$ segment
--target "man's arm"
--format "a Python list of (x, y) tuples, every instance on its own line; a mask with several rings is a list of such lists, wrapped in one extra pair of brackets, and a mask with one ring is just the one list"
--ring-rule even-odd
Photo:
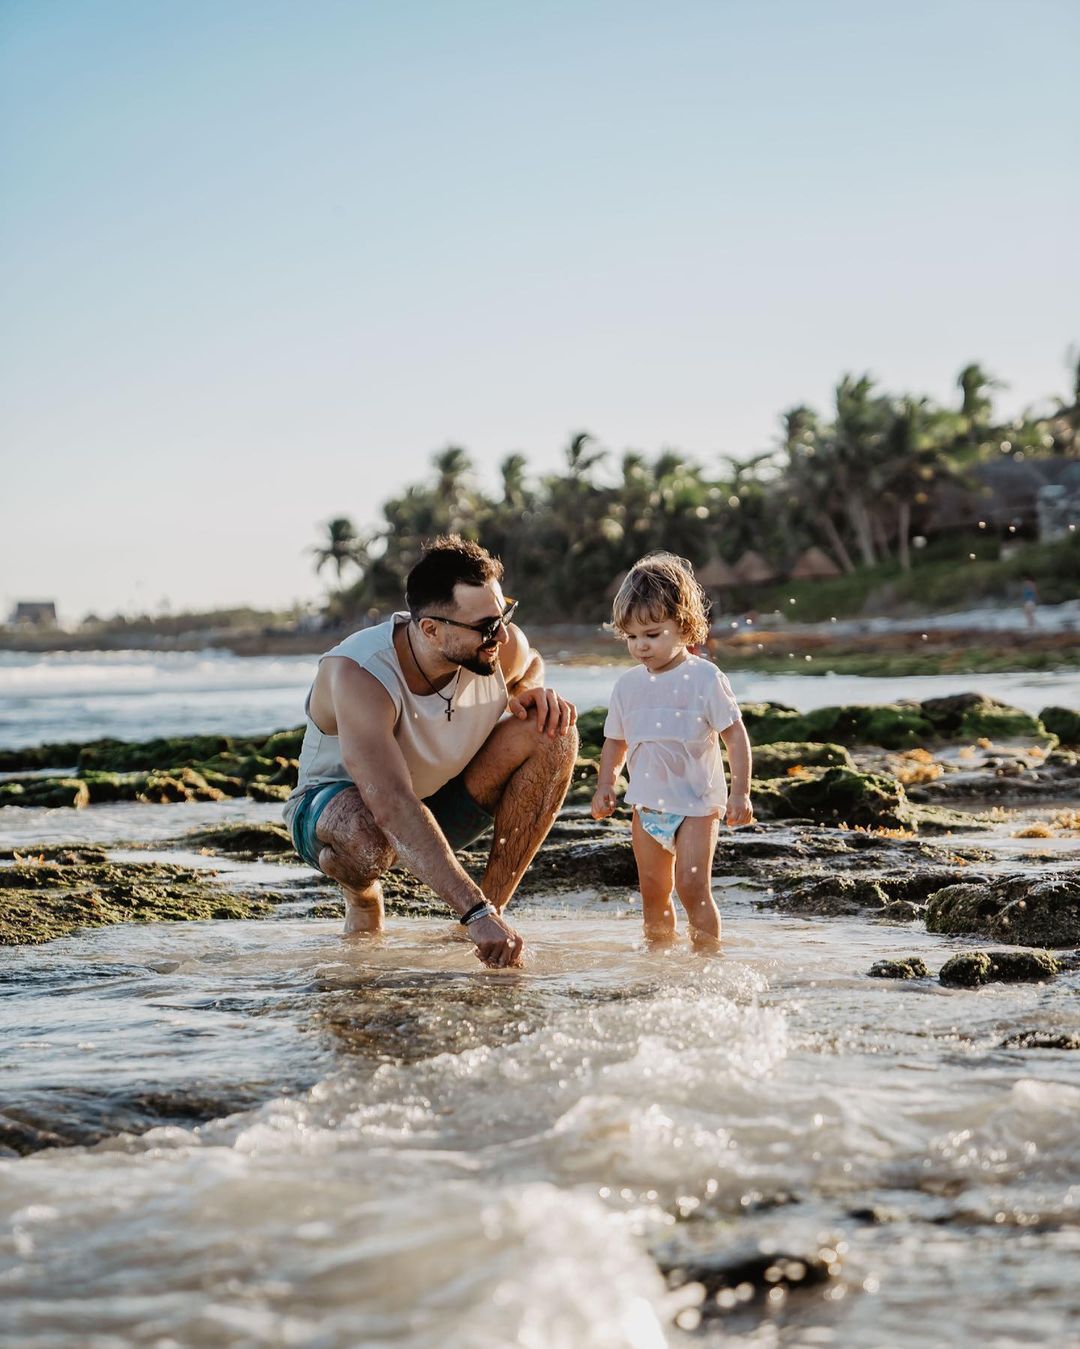
[(576, 720), (576, 708), (551, 689), (544, 688), (544, 663), (538, 652), (529, 647), (524, 635), (516, 625), (509, 625), (510, 639), (504, 649), (502, 663), (508, 694), (508, 710), (516, 717), (523, 720), (527, 718), (531, 707), (536, 707), (537, 731), (542, 733), (546, 730), (549, 736), (564, 735)]
[[(486, 899), (478, 885), (465, 873), (431, 813), (416, 796), (405, 760), (393, 735), (396, 713), (392, 699), (376, 678), (350, 660), (335, 660), (328, 673), (343, 761), (376, 825), (393, 845), (401, 862), (419, 879), (430, 886), (459, 916)], [(523, 940), (500, 918), (486, 918), (469, 925), (468, 931), (485, 963), (502, 965), (517, 963)]]

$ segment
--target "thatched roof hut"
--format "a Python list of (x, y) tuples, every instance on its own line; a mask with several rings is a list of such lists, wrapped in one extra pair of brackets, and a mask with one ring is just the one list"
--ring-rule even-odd
[(729, 589), (739, 582), (734, 572), (722, 558), (716, 557), (707, 562), (696, 574), (698, 582), (705, 590), (722, 590)]
[(820, 547), (812, 546), (804, 551), (797, 560), (789, 575), (791, 580), (809, 580), (828, 579), (842, 575), (841, 568)]
[(777, 573), (759, 553), (753, 550), (746, 550), (734, 565), (734, 575), (739, 582), (745, 585), (764, 585), (777, 579)]

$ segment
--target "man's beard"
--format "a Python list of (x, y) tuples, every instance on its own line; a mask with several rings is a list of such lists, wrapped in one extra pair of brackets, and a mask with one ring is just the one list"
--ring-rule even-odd
[(490, 656), (484, 647), (480, 647), (476, 652), (466, 658), (456, 658), (458, 664), (463, 668), (477, 675), (488, 677), (493, 676), (499, 666), (499, 656), (498, 645), (490, 649)]

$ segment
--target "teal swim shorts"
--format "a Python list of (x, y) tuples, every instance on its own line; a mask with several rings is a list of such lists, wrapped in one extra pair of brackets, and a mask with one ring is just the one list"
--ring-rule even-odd
[[(457, 775), (424, 801), (439, 825), (452, 850), (458, 851), (467, 847), (483, 835), (492, 825), (493, 817), (470, 796), (461, 775)], [(313, 786), (302, 794), (291, 820), (291, 836), (298, 855), (313, 868), (319, 870), (318, 860), (322, 845), (316, 835), (318, 819), (325, 808), (338, 794), (354, 785), (349, 779)]]

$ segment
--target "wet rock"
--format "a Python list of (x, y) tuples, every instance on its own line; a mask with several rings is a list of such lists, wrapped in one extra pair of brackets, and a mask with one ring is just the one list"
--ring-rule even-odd
[(264, 737), (241, 739), (224, 736), (171, 737), (133, 743), (104, 739), (81, 745), (65, 744), (39, 747), (32, 752), (12, 751), (0, 753), (0, 761), (14, 766), (6, 771), (47, 766), (61, 754), (78, 764), (78, 776), (20, 779), (0, 784), (0, 805), (77, 807), (104, 802), (130, 800), (156, 804), (188, 800), (206, 801), (247, 795), (261, 801), (283, 801), (299, 777), (296, 753), (303, 730), (295, 729)]
[(639, 884), (629, 831), (624, 831), (619, 835), (610, 835), (594, 841), (544, 845), (527, 871), (522, 884), (523, 893), (549, 892), (553, 890), (618, 888), (636, 890)]
[(753, 1302), (762, 1300), (778, 1288), (789, 1294), (822, 1287), (841, 1274), (841, 1263), (838, 1251), (833, 1247), (822, 1246), (803, 1254), (764, 1251), (757, 1247), (749, 1247), (670, 1264), (657, 1262), (671, 1289), (694, 1283), (702, 1285), (706, 1294), (698, 1309), (704, 1319), (720, 1316)]
[(255, 859), (284, 857), (288, 860), (297, 860), (290, 835), (283, 825), (269, 822), (260, 824), (232, 824), (194, 831), (175, 841), (179, 846), (194, 850), (202, 850), (225, 855), (235, 855)]
[(1039, 719), (1048, 733), (1056, 736), (1062, 745), (1074, 747), (1080, 746), (1080, 711), (1062, 707), (1050, 706), (1040, 712)]
[(291, 789), (285, 785), (280, 785), (259, 781), (248, 783), (247, 794), (252, 800), (271, 803), (275, 802), (283, 803), (290, 797)]
[(879, 916), (882, 921), (897, 923), (910, 923), (923, 917), (925, 913), (925, 906), (909, 900), (896, 900), (890, 902), (884, 907)]
[(906, 980), (930, 977), (930, 972), (920, 956), (910, 956), (897, 960), (883, 960), (875, 962), (868, 972), (869, 977)]
[(820, 878), (794, 890), (782, 891), (773, 902), (775, 907), (788, 911), (825, 916), (843, 916), (871, 910), (883, 910), (888, 902), (888, 895), (877, 881), (846, 875), (832, 875)]
[(1001, 1041), (1000, 1048), (1018, 1048), (1074, 1051), (1080, 1049), (1080, 1033), (1053, 1033), (1032, 1030), (1017, 1033)]
[(607, 709), (602, 707), (588, 710), (579, 715), (576, 724), (579, 737), (579, 752), (582, 757), (588, 759), (598, 759), (603, 747), (604, 740), (603, 729), (607, 714)]
[(90, 804), (90, 792), (86, 783), (76, 778), (28, 778), (0, 783), (0, 807), (6, 806), (37, 807), (52, 809), (61, 808), (81, 809)]
[(980, 882), (951, 885), (931, 896), (928, 901), (926, 923), (929, 931), (951, 935), (975, 934), (1018, 945), (1045, 947), (1073, 947), (1080, 944), (1080, 877), (1070, 876), (1011, 875)]
[(986, 952), (977, 951), (958, 954), (946, 961), (939, 973), (939, 981), (945, 986), (971, 988), (994, 982), (1038, 982), (1052, 978), (1060, 972), (1059, 962), (1046, 951), (1032, 951)]
[(838, 766), (853, 769), (855, 764), (848, 750), (841, 745), (806, 742), (781, 742), (759, 745), (753, 752), (753, 768), (756, 776), (763, 779), (783, 776), (791, 770), (801, 767), (809, 768)]
[(910, 808), (920, 834), (951, 834), (955, 832), (969, 832), (979, 830), (992, 830), (997, 822), (992, 816), (982, 815), (966, 810), (962, 811), (935, 804), (914, 804), (909, 800)]
[(192, 765), (231, 748), (232, 742), (228, 736), (202, 736), (159, 738), (144, 742), (127, 742), (111, 739), (105, 739), (89, 743), (81, 748), (76, 764), (82, 774), (88, 771), (116, 773), (138, 771), (168, 771), (184, 765)]
[(912, 829), (917, 827), (917, 816), (907, 799), (904, 789), (895, 779), (880, 774), (864, 773), (840, 767), (811, 771), (804, 776), (755, 782), (752, 794), (757, 812), (762, 819), (796, 818), (856, 826)]
[(1020, 738), (1047, 739), (1047, 729), (1040, 719), (991, 697), (972, 692), (925, 700), (920, 705), (923, 714), (932, 724), (937, 735), (944, 739), (973, 741), (982, 738), (993, 740)]
[(214, 883), (209, 873), (158, 863), (115, 863), (88, 849), (65, 857), (65, 850), (50, 850), (30, 859), (21, 858), (0, 871), (0, 946), (41, 943), (82, 929), (129, 921), (181, 921), (262, 917), (273, 910), (266, 897), (235, 894)]
[(828, 707), (801, 714), (769, 705), (750, 705), (743, 708), (743, 718), (754, 745), (795, 741), (879, 746), (886, 749), (906, 749), (920, 746), (933, 737), (933, 726), (922, 714), (917, 704), (853, 705)]
[[(140, 1134), (152, 1128), (167, 1125), (189, 1127), (257, 1106), (270, 1094), (264, 1081), (249, 1085), (234, 1082), (217, 1088), (201, 1079), (180, 1085), (130, 1086), (119, 1090), (107, 1084), (109, 1075), (102, 1075), (105, 1080), (100, 1087), (37, 1089), (29, 1101), (0, 1114), (0, 1151), (25, 1156), (49, 1147), (90, 1146), (121, 1133)], [(281, 1082), (282, 1090), (300, 1084)]]
[(52, 742), (41, 745), (0, 751), (0, 772), (7, 773), (33, 772), (48, 769), (64, 769), (74, 767), (83, 748), (83, 742)]

